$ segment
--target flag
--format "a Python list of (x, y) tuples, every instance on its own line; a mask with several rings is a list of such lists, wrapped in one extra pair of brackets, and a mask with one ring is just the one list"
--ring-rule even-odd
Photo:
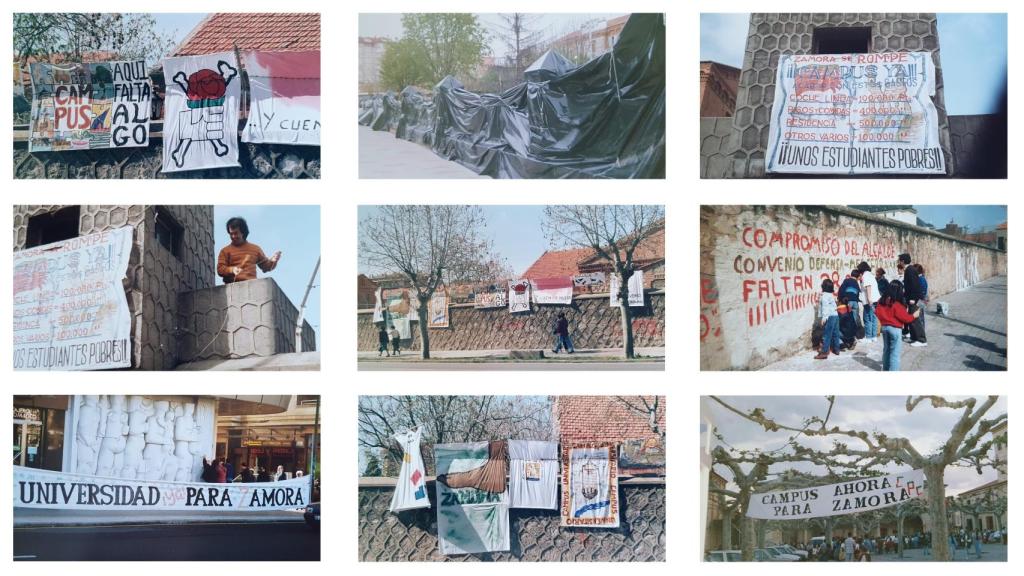
[(536, 279), (530, 281), (533, 289), (533, 302), (536, 304), (571, 304), (572, 300), (573, 286), (572, 278), (568, 276), (554, 278)]

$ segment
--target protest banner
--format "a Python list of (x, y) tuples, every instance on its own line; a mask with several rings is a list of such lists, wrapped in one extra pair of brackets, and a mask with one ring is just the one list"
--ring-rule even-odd
[[(438, 444), (433, 447), (438, 478), (435, 483), (437, 508), (437, 534), (440, 552), (445, 555), (503, 551), (510, 550), (508, 490), (494, 492), (471, 486), (452, 488), (444, 481), (447, 477), (480, 469), (488, 465), (490, 455), (488, 442), (472, 442), (468, 443)], [(505, 479), (503, 474), (501, 479), (502, 485)]]
[(794, 519), (823, 517), (858, 513), (892, 506), (924, 495), (925, 477), (923, 470), (913, 470), (904, 473), (852, 480), (834, 484), (772, 492), (751, 494), (747, 517), (761, 519)]
[(88, 370), (130, 367), (131, 363), (131, 317), (122, 281), (126, 274), (132, 249), (133, 227), (120, 228), (14, 252), (13, 365), (17, 370)]
[(779, 58), (765, 164), (768, 173), (861, 174), (945, 174), (946, 168), (940, 142), (937, 110), (932, 100), (935, 94), (935, 68), (929, 52), (897, 52), (892, 53), (807, 55), (784, 54)]
[(405, 340), (411, 338), (411, 325), (413, 308), (408, 290), (403, 289), (386, 295), (386, 321), (389, 330), (392, 325), (398, 330), (401, 339)]
[(237, 129), (239, 114), (240, 79), (234, 51), (196, 56), (165, 58), (163, 64), (166, 92), (163, 134), (163, 154), (162, 171), (167, 173), (203, 169), (239, 166)]
[[(636, 270), (628, 281), (628, 298), (630, 307), (644, 307), (644, 282), (642, 270)], [(612, 273), (610, 285), (610, 306), (615, 307), (620, 306), (620, 300), (619, 295), (620, 283), (618, 275)]]
[(563, 442), (562, 449), (562, 478), (561, 527), (617, 528), (619, 524), (618, 475), (616, 444), (612, 443), (601, 443), (574, 446)]
[(450, 299), (446, 289), (438, 289), (432, 296), (429, 302), (428, 315), (428, 328), (445, 328), (449, 327), (449, 305)]
[(573, 285), (572, 277), (567, 276), (554, 278), (536, 279), (530, 280), (532, 287), (533, 297), (533, 302), (537, 304), (551, 304), (566, 305), (572, 303)]
[(276, 52), (248, 51), (242, 55), (250, 87), (250, 106), (248, 118), (242, 134), (242, 142), (320, 146), (320, 51), (294, 52)]
[(374, 293), (375, 297), (375, 302), (373, 316), (373, 322), (383, 322), (384, 320), (383, 310), (382, 303), (382, 288), (377, 288)]
[(85, 63), (54, 64), (34, 63), (29, 66), (32, 86), (32, 104), (29, 137), (29, 152), (63, 151), (108, 148), (143, 147), (149, 145), (149, 126), (152, 89), (144, 60)]
[(508, 304), (510, 313), (526, 312), (530, 311), (530, 300), (531, 282), (525, 278), (513, 281), (509, 281)]
[(215, 484), (191, 482), (150, 481), (85, 475), (14, 466), (14, 508), (35, 508), (89, 510), (187, 510), (262, 511), (304, 508), (310, 501), (310, 478), (300, 478), (276, 482)]
[(503, 291), (496, 292), (476, 293), (474, 296), (474, 308), (503, 308), (508, 306), (507, 292)]
[(572, 277), (573, 284), (578, 287), (584, 287), (601, 285), (606, 282), (606, 276), (604, 272), (593, 272), (589, 273), (581, 274)]

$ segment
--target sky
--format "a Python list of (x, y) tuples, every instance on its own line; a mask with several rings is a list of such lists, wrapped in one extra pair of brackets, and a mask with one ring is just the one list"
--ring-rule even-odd
[(996, 226), (1007, 221), (1007, 205), (915, 205), (919, 218), (940, 229), (952, 220), (960, 226), (967, 226), (970, 232), (990, 231)]
[[(995, 113), (1005, 83), (1007, 66), (1007, 17), (1005, 13), (939, 13), (938, 18), (940, 57), (943, 72), (945, 101), (948, 114), (956, 115)], [(700, 60), (712, 60), (741, 69), (749, 21), (749, 13), (701, 13)]]
[[(533, 29), (544, 30), (544, 36), (548, 39), (554, 39), (573, 29), (576, 24), (592, 19), (606, 20), (620, 16), (625, 13), (575, 13), (571, 14), (529, 14), (533, 19)], [(368, 14), (359, 13), (359, 37), (385, 37), (397, 39), (402, 36), (401, 14), (372, 13)], [(508, 49), (499, 36), (506, 25), (498, 13), (477, 14), (479, 20), (490, 33), (490, 47), (492, 56), (505, 56)]]
[[(300, 305), (311, 275), (321, 253), (320, 242), (320, 206), (293, 205), (241, 206), (235, 205), (223, 206), (214, 206), (215, 249), (217, 253), (230, 242), (225, 224), (229, 218), (237, 216), (246, 219), (250, 232), (248, 240), (260, 246), (268, 257), (280, 249), (282, 255), (277, 267), (269, 273), (258, 272), (259, 277), (272, 277), (296, 307)], [(317, 336), (318, 350), (320, 339), (320, 278), (319, 273), (307, 302), (305, 318), (313, 328)], [(222, 285), (223, 281), (218, 276), (216, 285)]]
[[(541, 227), (544, 206), (536, 205), (528, 205), (502, 206), (487, 205), (481, 206), (487, 226), (483, 236), (492, 240), (494, 247), (498, 254), (506, 259), (511, 267), (517, 274), (521, 274), (549, 248)], [(358, 209), (358, 216), (360, 220), (375, 213), (375, 207), (362, 205)], [(364, 265), (360, 260), (358, 272), (368, 274)]]
[[(922, 402), (909, 415), (905, 408), (906, 396), (838, 396), (829, 420), (829, 426), (873, 432), (878, 429), (891, 437), (907, 437), (922, 456), (931, 454), (943, 444), (962, 411), (943, 408), (933, 408), (929, 402)], [(815, 415), (824, 417), (828, 404), (823, 396), (739, 396), (735, 397), (721, 397), (723, 401), (744, 412), (757, 407), (765, 408), (765, 414), (781, 424), (799, 427), (805, 419)], [(740, 417), (709, 398), (707, 402), (718, 431), (730, 445), (738, 449), (759, 449), (771, 451), (785, 446), (792, 431), (767, 432), (761, 427)], [(992, 469), (984, 469), (980, 477), (973, 468), (946, 467), (947, 495), (954, 495), (996, 479), (997, 473)], [(833, 438), (844, 439), (852, 449), (862, 448), (864, 444), (846, 437), (817, 437), (804, 437), (800, 440), (803, 444), (814, 449), (827, 450), (831, 448)], [(772, 465), (770, 472), (776, 472), (791, 468), (813, 473), (824, 473), (824, 469), (807, 463)], [(1007, 411), (1007, 400), (1002, 396), (984, 417), (993, 418)], [(911, 467), (892, 464), (883, 469), (889, 472), (906, 471)], [(730, 481), (732, 476), (724, 466), (716, 466), (714, 470)]]
[(169, 35), (176, 43), (180, 43), (194, 28), (198, 24), (208, 15), (204, 13), (151, 13), (156, 22), (155, 28), (158, 33)]

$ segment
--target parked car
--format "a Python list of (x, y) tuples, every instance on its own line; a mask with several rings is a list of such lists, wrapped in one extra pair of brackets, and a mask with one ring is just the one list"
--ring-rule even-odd
[(706, 553), (705, 557), (705, 561), (714, 562), (737, 562), (741, 561), (742, 555), (739, 550), (717, 550)]
[(776, 548), (782, 552), (790, 554), (799, 556), (801, 560), (807, 560), (809, 553), (805, 550), (801, 550), (787, 544), (772, 546), (772, 548)]
[(320, 528), (320, 502), (311, 502), (306, 508), (303, 516), (306, 523), (309, 528), (319, 530)]
[(794, 562), (801, 560), (799, 556), (781, 552), (773, 548), (758, 549), (763, 550), (771, 556), (771, 561)]

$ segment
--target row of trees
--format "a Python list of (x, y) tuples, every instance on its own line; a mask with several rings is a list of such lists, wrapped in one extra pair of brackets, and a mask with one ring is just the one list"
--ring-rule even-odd
[[(896, 520), (900, 531), (908, 514), (922, 512), (916, 506), (924, 507), (932, 522), (932, 547), (934, 560), (950, 560), (948, 505), (963, 506), (955, 499), (947, 499), (945, 492), (945, 474), (948, 466), (974, 467), (980, 475), (984, 468), (1005, 469), (1006, 463), (992, 459), (992, 446), (1006, 443), (1006, 435), (985, 439), (998, 426), (1007, 420), (1007, 413), (985, 418), (999, 398), (950, 400), (940, 396), (919, 396), (906, 398), (905, 409), (909, 414), (923, 404), (930, 404), (932, 408), (959, 411), (959, 416), (940, 448), (929, 454), (920, 453), (909, 438), (888, 435), (883, 432), (852, 429), (828, 424), (837, 398), (829, 395), (824, 416), (814, 415), (799, 423), (780, 422), (769, 416), (763, 408), (755, 408), (745, 412), (716, 397), (711, 398), (732, 413), (772, 433), (782, 431), (792, 433), (784, 446), (776, 450), (742, 449), (732, 447), (718, 431), (713, 431), (719, 443), (712, 452), (713, 466), (727, 470), (736, 489), (711, 488), (710, 492), (718, 498), (723, 510), (723, 538), (731, 538), (730, 518), (738, 515), (741, 528), (741, 550), (744, 561), (753, 560), (758, 528), (757, 521), (745, 516), (751, 497), (755, 493), (834, 483), (849, 479), (885, 474), (881, 467), (893, 464), (924, 470), (926, 478), (926, 496), (924, 500), (876, 513), (861, 513), (845, 520), (866, 523), (858, 527), (858, 533), (867, 533), (887, 514)], [(825, 476), (817, 476), (790, 470), (778, 470), (778, 465), (788, 466), (798, 462), (809, 463), (826, 469)], [(801, 439), (815, 436), (834, 437), (831, 450), (810, 449)], [(836, 518), (821, 518), (826, 536), (830, 536)], [(975, 527), (980, 508), (974, 508)], [(995, 502), (989, 509), (998, 510), (999, 504)], [(844, 438), (851, 439), (856, 445), (848, 445)]]
[[(399, 275), (410, 288), (417, 300), (422, 359), (430, 358), (430, 338), (427, 319), (428, 305), (434, 293), (444, 285), (459, 283), (477, 283), (509, 278), (493, 276), (506, 270), (491, 243), (484, 235), (486, 223), (480, 208), (476, 206), (442, 205), (387, 205), (377, 207), (376, 212), (359, 222), (359, 253), (361, 261), (374, 273)], [(628, 302), (628, 282), (635, 272), (634, 258), (638, 248), (659, 229), (657, 225), (664, 219), (664, 207), (659, 205), (560, 205), (546, 207), (542, 224), (545, 236), (552, 248), (587, 248), (607, 264), (619, 280), (619, 298), (624, 303)], [(633, 358), (635, 354), (630, 305), (621, 305), (620, 310), (624, 358)]]

